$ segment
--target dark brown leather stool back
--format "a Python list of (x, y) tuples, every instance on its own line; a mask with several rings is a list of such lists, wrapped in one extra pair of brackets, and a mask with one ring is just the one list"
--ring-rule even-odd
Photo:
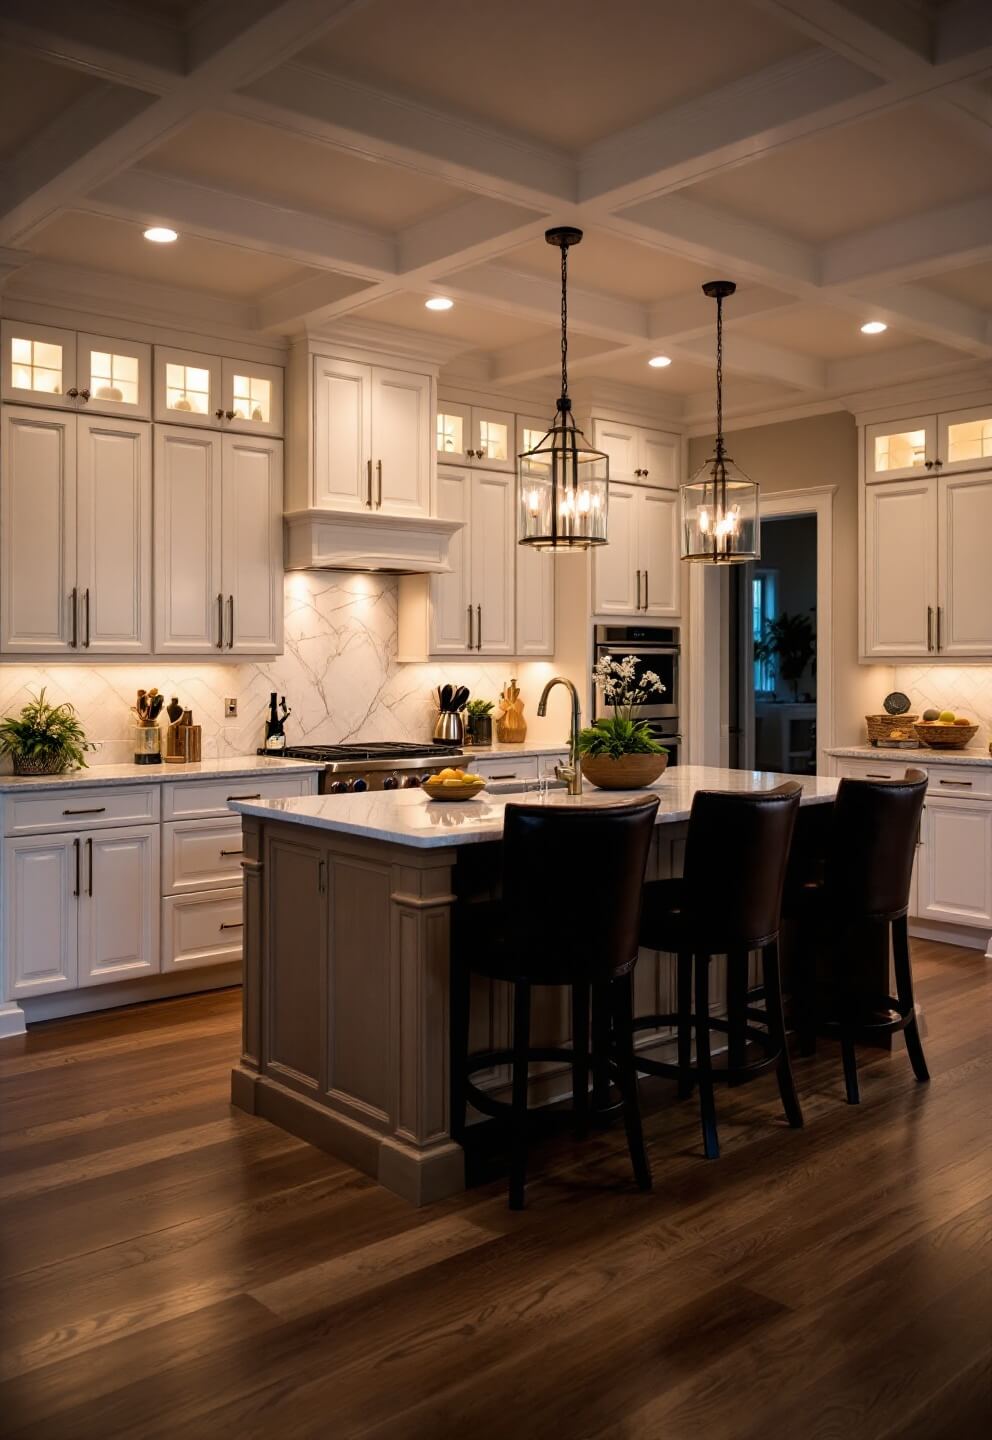
[(839, 908), (847, 923), (868, 919), (893, 920), (907, 913), (913, 864), (928, 778), (923, 771), (910, 768), (900, 780), (840, 780), (835, 803), (826, 872), (826, 888), (830, 904)]
[[(526, 1173), (527, 1135), (535, 1114), (528, 1106), (528, 1069), (530, 1062), (566, 1060), (571, 1066), (573, 1107), (577, 1132), (585, 1133), (591, 1065), (617, 1083), (635, 1177), (641, 1189), (650, 1189), (651, 1177), (642, 1135), (633, 1051), (632, 981), (637, 955), (643, 880), (659, 803), (657, 794), (632, 801), (598, 806), (511, 803), (505, 808), (502, 901), (461, 907), (451, 965), (451, 1131), (463, 1145), (468, 1145), (467, 1104), (504, 1124), (510, 1138), (510, 1207), (523, 1207)], [(469, 1054), (470, 980), (473, 972), (513, 984), (513, 1047)], [(572, 987), (572, 1047), (534, 1047), (530, 1041), (531, 988), (536, 984)], [(500, 1101), (471, 1081), (474, 1072), (508, 1064), (512, 1067), (512, 1104)], [(590, 1051), (590, 992), (596, 994), (596, 1038)]]

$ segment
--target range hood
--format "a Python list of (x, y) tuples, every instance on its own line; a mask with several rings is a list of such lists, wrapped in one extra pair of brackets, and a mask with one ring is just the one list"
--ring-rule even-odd
[(462, 528), (464, 522), (424, 516), (396, 516), (370, 511), (340, 512), (316, 509), (288, 512), (285, 516), (285, 563), (288, 570), (322, 569), (375, 571), (399, 574), (446, 573), (450, 571), (448, 549), (451, 536)]

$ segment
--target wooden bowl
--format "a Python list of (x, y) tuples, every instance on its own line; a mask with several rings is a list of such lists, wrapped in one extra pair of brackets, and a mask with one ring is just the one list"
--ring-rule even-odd
[(583, 776), (600, 789), (631, 790), (646, 787), (654, 783), (665, 770), (667, 763), (667, 754), (629, 754), (616, 759), (606, 756), (582, 755), (581, 764)]
[(471, 799), (485, 789), (485, 781), (471, 782), (460, 782), (456, 784), (430, 779), (423, 783), (422, 788), (431, 800), (448, 801), (463, 801)]
[(977, 724), (966, 725), (958, 725), (951, 723), (929, 722), (920, 722), (913, 727), (916, 735), (922, 744), (934, 748), (962, 749), (974, 738), (979, 728)]

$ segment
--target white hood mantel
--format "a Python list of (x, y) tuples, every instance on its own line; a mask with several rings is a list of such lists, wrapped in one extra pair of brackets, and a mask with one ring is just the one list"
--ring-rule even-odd
[(320, 569), (376, 571), (400, 574), (445, 573), (451, 570), (448, 553), (450, 539), (463, 525), (462, 521), (420, 516), (398, 516), (369, 511), (341, 512), (318, 509), (308, 509), (286, 513), (285, 518), (285, 563), (288, 570)]

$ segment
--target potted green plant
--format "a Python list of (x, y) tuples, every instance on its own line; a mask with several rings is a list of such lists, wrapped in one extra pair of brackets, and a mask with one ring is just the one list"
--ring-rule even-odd
[(467, 723), (466, 728), (466, 738), (473, 746), (490, 746), (492, 742), (492, 713), (495, 702), (477, 699), (468, 701), (466, 708)]
[(765, 621), (761, 636), (754, 646), (754, 659), (764, 662), (775, 659), (780, 677), (792, 687), (794, 701), (798, 701), (799, 680), (812, 661), (815, 675), (816, 638), (814, 625), (810, 615), (782, 613), (776, 618)]
[(606, 704), (612, 707), (613, 714), (580, 731), (578, 741), (583, 775), (598, 787), (612, 789), (637, 789), (652, 784), (667, 766), (668, 751), (652, 735), (647, 721), (638, 718), (636, 712), (650, 695), (664, 693), (665, 687), (653, 671), (638, 672), (636, 656), (627, 656), (620, 660), (605, 656), (594, 668), (593, 676)]
[(0, 754), (11, 754), (15, 774), (24, 775), (56, 774), (87, 765), (84, 752), (95, 748), (87, 739), (71, 702), (54, 705), (47, 703), (44, 688), (22, 708), (19, 716), (8, 716), (0, 720)]

